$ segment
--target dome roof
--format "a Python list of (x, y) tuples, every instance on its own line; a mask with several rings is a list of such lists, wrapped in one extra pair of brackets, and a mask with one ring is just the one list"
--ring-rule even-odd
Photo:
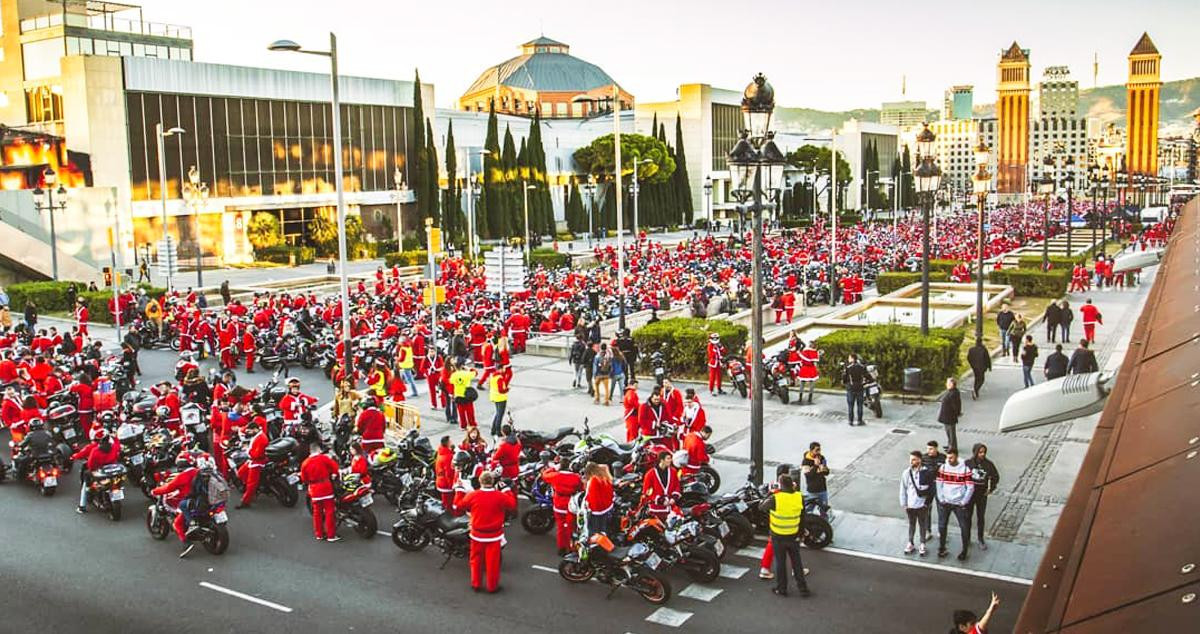
[[(495, 87), (497, 83), (514, 88), (539, 91), (560, 92), (584, 92), (616, 83), (606, 72), (596, 65), (568, 54), (566, 45), (544, 37), (527, 43), (522, 47), (525, 53), (487, 69), (478, 77), (464, 94), (471, 94)], [(542, 52), (538, 52), (537, 45), (546, 45)]]

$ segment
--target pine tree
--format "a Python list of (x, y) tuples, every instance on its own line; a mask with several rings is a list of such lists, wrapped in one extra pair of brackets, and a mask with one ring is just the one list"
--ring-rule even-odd
[(428, 142), (425, 155), (426, 161), (426, 174), (427, 185), (423, 195), (428, 199), (427, 209), (428, 217), (432, 218), (435, 225), (440, 225), (441, 219), (439, 200), (440, 181), (438, 167), (437, 150), (430, 121), (426, 118), (426, 128), (425, 135)]
[[(490, 152), (483, 157), (482, 173), (483, 191), (476, 217), (480, 227), (480, 235), (488, 239), (503, 235), (504, 205), (501, 194), (502, 176), (500, 142), (498, 128), (498, 120), (494, 108), (494, 102), (490, 102), (488, 123), (484, 149)], [(486, 220), (480, 221), (479, 216), (486, 216)]]
[(675, 200), (681, 215), (681, 224), (692, 224), (694, 215), (694, 209), (690, 179), (687, 170), (687, 163), (680, 117), (677, 115), (675, 131), (675, 172), (671, 175), (674, 184)]
[(428, 184), (431, 177), (427, 174), (428, 164), (426, 155), (427, 147), (427, 141), (424, 124), (426, 120), (423, 110), (422, 94), (419, 71), (415, 70), (413, 98), (412, 119), (412, 175), (413, 182), (409, 184), (417, 196), (417, 204), (418, 216), (423, 219), (429, 217), (430, 202), (428, 198)]
[(537, 189), (530, 191), (531, 223), (533, 216), (532, 209), (536, 208), (538, 221), (534, 226), (539, 233), (549, 235), (552, 239), (556, 232), (553, 202), (550, 193), (550, 182), (541, 130), (540, 109), (536, 111), (529, 138), (530, 160), (532, 181)]
[(461, 206), (461, 190), (457, 177), (457, 161), (452, 122), (450, 120), (447, 132), (445, 166), (448, 179), (448, 187), (443, 203), (443, 217), (441, 225), (445, 242), (456, 244), (465, 244), (465, 220), (462, 215)]
[(504, 222), (502, 232), (497, 236), (504, 239), (517, 235), (520, 225), (520, 201), (518, 197), (520, 187), (515, 143), (510, 128), (507, 124), (501, 153), (502, 187), (504, 201)]

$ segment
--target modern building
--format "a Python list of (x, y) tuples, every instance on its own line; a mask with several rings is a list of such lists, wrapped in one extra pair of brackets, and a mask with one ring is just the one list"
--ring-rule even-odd
[(925, 101), (898, 101), (896, 102), (884, 102), (881, 107), (880, 124), (895, 126), (901, 129), (918, 128), (929, 119)]
[(458, 106), (463, 111), (487, 112), (493, 103), (497, 113), (532, 117), (539, 110), (543, 119), (588, 117), (612, 110), (614, 95), (618, 95), (623, 111), (633, 108), (633, 96), (624, 90), (599, 66), (573, 56), (568, 45), (542, 36), (519, 46), (520, 55), (485, 69), (459, 99)]
[(961, 120), (973, 118), (973, 85), (957, 85), (949, 88), (945, 91), (942, 116), (942, 120)]
[(1039, 103), (1038, 112), (1040, 118), (1075, 118), (1078, 113), (1079, 96), (1078, 82), (1072, 79), (1069, 68), (1065, 66), (1051, 66), (1046, 68), (1038, 88)]
[(998, 72), (997, 130), (995, 142), (992, 146), (997, 154), (997, 191), (1001, 198), (1022, 194), (1026, 188), (1026, 169), (1029, 159), (1029, 133), (1031, 113), (1029, 100), (1030, 86), (1030, 64), (1029, 51), (1022, 48), (1014, 41), (1008, 49), (1001, 51)]
[(972, 178), (977, 168), (974, 157), (974, 149), (978, 144), (980, 136), (980, 122), (972, 118), (941, 120), (930, 123), (930, 129), (936, 135), (935, 148), (935, 156), (942, 173), (942, 185), (950, 191), (959, 195), (972, 189)]
[[(834, 146), (849, 165), (852, 176), (844, 203), (847, 209), (864, 209), (868, 201), (866, 190), (888, 191), (896, 176), (893, 172), (894, 164), (900, 150), (900, 130), (898, 126), (850, 119), (837, 130), (834, 139)], [(878, 170), (871, 169), (868, 165), (870, 154), (878, 154)]]
[(1192, 183), (1197, 177), (1197, 140), (1191, 136), (1161, 137), (1158, 142), (1158, 156), (1159, 176), (1173, 183)]
[(1158, 134), (1160, 91), (1162, 83), (1160, 77), (1161, 55), (1147, 33), (1143, 33), (1128, 57), (1128, 69), (1126, 123), (1127, 133), (1126, 168), (1129, 174), (1157, 175), (1158, 171)]

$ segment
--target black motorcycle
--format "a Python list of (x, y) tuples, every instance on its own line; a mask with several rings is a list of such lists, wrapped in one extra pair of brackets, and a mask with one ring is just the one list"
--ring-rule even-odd
[(576, 550), (565, 555), (558, 565), (559, 576), (571, 583), (584, 583), (594, 578), (601, 583), (610, 586), (609, 596), (621, 587), (629, 587), (650, 603), (657, 605), (666, 603), (670, 598), (672, 591), (669, 581), (657, 568), (663, 565), (662, 558), (644, 543), (635, 543), (629, 546), (616, 546), (602, 533), (596, 533), (584, 544), (579, 544)]
[(422, 496), (413, 507), (402, 512), (400, 520), (393, 525), (392, 538), (394, 544), (403, 550), (410, 552), (421, 551), (431, 543), (435, 544), (445, 557), (441, 565), (443, 569), (451, 558), (465, 559), (469, 553), (469, 519), (465, 516), (457, 517), (444, 509), (440, 501), (430, 496)]
[[(227, 525), (228, 519), (225, 503), (210, 507), (193, 520), (195, 523), (186, 534), (186, 541), (190, 543), (200, 543), (210, 553), (214, 555), (223, 554), (229, 546), (230, 538)], [(171, 534), (174, 517), (179, 511), (168, 507), (163, 500), (163, 496), (159, 496), (147, 510), (145, 519), (148, 532), (155, 540), (163, 540)]]
[[(299, 500), (298, 486), (300, 482), (299, 464), (296, 459), (299, 449), (298, 443), (294, 438), (283, 437), (269, 443), (265, 451), (267, 462), (261, 469), (257, 493), (276, 498), (284, 507), (293, 508)], [(230, 484), (240, 491), (244, 491), (246, 484), (236, 475), (237, 468), (249, 461), (248, 453), (238, 438), (231, 438), (226, 444), (226, 454), (230, 464), (228, 479)]]

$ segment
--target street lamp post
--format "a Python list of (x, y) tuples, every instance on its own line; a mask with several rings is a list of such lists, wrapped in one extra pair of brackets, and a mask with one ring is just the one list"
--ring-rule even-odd
[(977, 226), (977, 255), (975, 325), (975, 337), (977, 341), (982, 341), (983, 335), (983, 295), (984, 273), (984, 230), (987, 196), (990, 185), (991, 176), (987, 168), (990, 158), (990, 150), (981, 136), (979, 142), (974, 151), (977, 169), (973, 179), (973, 190), (977, 198), (978, 217)]
[(750, 444), (753, 482), (762, 483), (764, 470), (763, 449), (763, 382), (765, 369), (761, 361), (763, 340), (762, 219), (763, 211), (774, 207), (774, 201), (764, 203), (764, 190), (768, 191), (771, 198), (776, 198), (786, 158), (773, 141), (773, 133), (768, 129), (775, 103), (773, 89), (762, 74), (757, 74), (744, 91), (742, 107), (746, 128), (735, 145), (729, 152), (727, 158), (733, 180), (735, 198), (739, 201), (739, 211), (747, 211), (752, 213), (752, 302), (751, 349), (754, 365), (751, 374), (751, 411)]
[(208, 185), (200, 181), (200, 175), (195, 165), (188, 167), (187, 180), (183, 188), (183, 194), (188, 205), (192, 209), (195, 225), (195, 234), (197, 289), (203, 288), (202, 271), (202, 261), (200, 232), (201, 228), (200, 217), (201, 209), (209, 194)]
[(289, 40), (278, 40), (267, 46), (270, 51), (294, 52), (327, 57), (330, 62), (331, 108), (334, 173), (337, 211), (340, 282), (341, 317), (343, 353), (343, 372), (345, 377), (354, 383), (354, 375), (350, 318), (351, 305), (349, 299), (349, 291), (347, 265), (346, 212), (343, 177), (341, 116), (340, 111), (337, 42), (335, 33), (329, 32), (329, 51), (303, 49), (297, 42)]
[(584, 191), (588, 198), (588, 248), (592, 248), (594, 236), (595, 195), (596, 189), (596, 180), (594, 175), (589, 175), (589, 182), (583, 186)]
[(922, 264), (921, 287), (920, 331), (923, 336), (929, 333), (929, 299), (930, 219), (934, 194), (938, 189), (942, 172), (936, 163), (933, 153), (936, 136), (925, 123), (923, 130), (916, 136), (916, 142), (919, 164), (914, 174), (917, 193), (923, 198), (922, 205)]
[[(171, 240), (168, 232), (167, 219), (167, 187), (164, 139), (171, 136), (184, 134), (185, 130), (180, 127), (173, 127), (164, 131), (163, 123), (159, 122), (156, 126), (156, 138), (161, 204), (162, 237), (164, 244), (168, 249), (168, 254), (160, 254), (160, 257), (169, 257), (169, 248)], [(166, 268), (167, 284), (168, 291), (173, 288), (172, 270), (168, 259)]]
[(1091, 253), (1093, 258), (1095, 257), (1097, 245), (1096, 234), (1096, 226), (1098, 219), (1096, 201), (1099, 185), (1101, 167), (1094, 161), (1087, 167), (1087, 176), (1091, 199), (1091, 220), (1089, 224), (1092, 240)]
[(1066, 245), (1068, 258), (1073, 257), (1072, 231), (1073, 209), (1073, 193), (1075, 173), (1074, 158), (1071, 156), (1067, 156), (1063, 169), (1062, 184), (1066, 189), (1067, 196), (1066, 233), (1067, 240)]
[(632, 180), (630, 192), (631, 192), (633, 205), (633, 218), (632, 237), (636, 244), (639, 238), (639, 193), (640, 189), (639, 170), (641, 165), (653, 163), (651, 159), (635, 159), (633, 166)]
[[(471, 154), (469, 151), (467, 155), (468, 193), (468, 237), (467, 251), (472, 261), (478, 260), (479, 242), (477, 232), (477, 226), (474, 200), (476, 192), (473, 168), (471, 162)], [(482, 168), (482, 163), (488, 155), (493, 153), (487, 149), (481, 149), (475, 153), (480, 156)]]
[(712, 225), (714, 221), (711, 199), (712, 191), (712, 186), (713, 188), (711, 177), (706, 177), (703, 187), (705, 199), (705, 206), (707, 222), (707, 232), (711, 232)]
[(408, 190), (407, 186), (404, 181), (402, 170), (397, 166), (394, 171), (394, 185), (396, 192), (397, 200), (396, 204), (397, 218), (397, 252), (404, 252), (403, 239), (403, 229), (402, 206)]
[(1049, 258), (1049, 213), (1051, 201), (1056, 188), (1056, 180), (1052, 172), (1055, 165), (1054, 159), (1048, 153), (1043, 160), (1043, 171), (1041, 177), (1036, 185), (1038, 193), (1043, 194), (1043, 220), (1042, 235), (1043, 239), (1042, 258), (1042, 270), (1046, 271), (1050, 269)]
[(528, 203), (528, 191), (536, 189), (536, 186), (522, 181), (523, 206), (524, 224), (524, 256), (526, 267), (530, 266), (530, 235), (529, 226)]
[[(56, 235), (55, 212), (65, 210), (66, 204), (66, 189), (60, 184), (55, 187), (58, 182), (56, 172), (48, 166), (43, 172), (43, 186), (33, 189), (35, 209), (39, 212), (46, 211), (49, 215), (49, 223), (50, 227), (52, 275), (53, 280), (58, 281), (57, 240)], [(55, 194), (58, 194), (58, 202), (55, 201)], [(44, 202), (40, 199), (44, 198)]]

